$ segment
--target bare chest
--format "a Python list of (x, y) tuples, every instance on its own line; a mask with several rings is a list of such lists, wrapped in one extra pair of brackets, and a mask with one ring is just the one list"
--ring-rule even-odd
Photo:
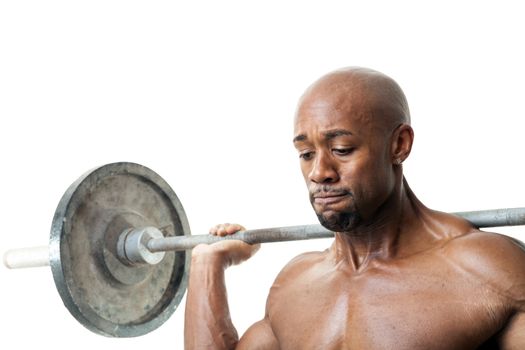
[(445, 269), (428, 274), (410, 269), (401, 270), (387, 272), (377, 272), (350, 277), (336, 271), (307, 274), (289, 283), (277, 284), (273, 287), (269, 301), (269, 313), (272, 327), (283, 349), (412, 349), (476, 349), (497, 331), (504, 316), (504, 307), (499, 305), (491, 289), (475, 283), (459, 273)]

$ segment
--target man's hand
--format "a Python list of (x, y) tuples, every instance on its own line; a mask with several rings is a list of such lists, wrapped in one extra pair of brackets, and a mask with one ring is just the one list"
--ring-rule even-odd
[[(226, 288), (224, 278), (224, 269), (232, 265), (238, 264), (249, 258), (259, 249), (259, 245), (250, 245), (238, 240), (226, 240), (209, 245), (201, 244), (193, 248), (186, 304), (185, 323), (185, 349), (197, 350), (204, 349), (215, 349), (219, 350), (234, 349), (239, 340), (237, 332), (231, 321), (226, 294)], [(220, 236), (230, 235), (245, 228), (236, 224), (221, 224), (210, 229), (210, 234)]]
[[(260, 249), (260, 244), (251, 245), (238, 240), (226, 240), (209, 245), (201, 244), (193, 248), (192, 257), (194, 260), (209, 259), (219, 259), (218, 263), (222, 264), (224, 268), (238, 264), (248, 259), (256, 253)], [(233, 234), (236, 232), (245, 230), (245, 228), (238, 224), (232, 224), (227, 223), (217, 225), (211, 228), (209, 232), (212, 235), (221, 236), (225, 236)]]

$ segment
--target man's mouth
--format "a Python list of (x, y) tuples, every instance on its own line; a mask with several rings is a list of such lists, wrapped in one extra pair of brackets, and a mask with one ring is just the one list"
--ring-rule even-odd
[(312, 195), (315, 204), (320, 204), (324, 205), (331, 204), (338, 202), (346, 198), (349, 194), (348, 192), (332, 192), (334, 193), (326, 192), (319, 192)]

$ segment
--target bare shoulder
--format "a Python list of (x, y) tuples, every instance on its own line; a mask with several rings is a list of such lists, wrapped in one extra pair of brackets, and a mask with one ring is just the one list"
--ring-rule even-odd
[(505, 268), (517, 269), (525, 272), (525, 245), (518, 240), (501, 234), (476, 230), (450, 240), (445, 249), (463, 262), (489, 268), (493, 267), (498, 269)]
[(507, 321), (498, 334), (499, 349), (525, 349), (525, 247), (522, 242), (507, 236), (489, 232), (476, 231), (453, 239), (444, 248), (445, 255), (450, 254), (449, 259), (457, 262), (456, 266), (466, 270), (469, 274), (473, 275), (503, 298), (499, 300), (509, 312)]
[(314, 265), (320, 264), (324, 262), (328, 253), (327, 249), (326, 251), (321, 251), (309, 252), (303, 253), (295, 257), (289, 262), (285, 265), (276, 278), (276, 282), (281, 282), (287, 280), (293, 279), (297, 277), (303, 276), (304, 273), (308, 273)]
[(523, 243), (513, 238), (500, 234), (475, 230), (470, 233), (455, 238), (449, 241), (443, 248), (444, 254), (452, 261), (456, 262), (458, 267), (466, 270), (480, 279), (498, 289), (503, 294), (518, 302), (525, 308), (525, 247)]

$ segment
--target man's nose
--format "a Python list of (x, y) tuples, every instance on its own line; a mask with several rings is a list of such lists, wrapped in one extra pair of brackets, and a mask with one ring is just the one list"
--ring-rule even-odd
[(333, 183), (338, 181), (339, 177), (337, 169), (335, 165), (328, 155), (318, 153), (314, 159), (313, 165), (309, 174), (309, 180), (318, 183)]

